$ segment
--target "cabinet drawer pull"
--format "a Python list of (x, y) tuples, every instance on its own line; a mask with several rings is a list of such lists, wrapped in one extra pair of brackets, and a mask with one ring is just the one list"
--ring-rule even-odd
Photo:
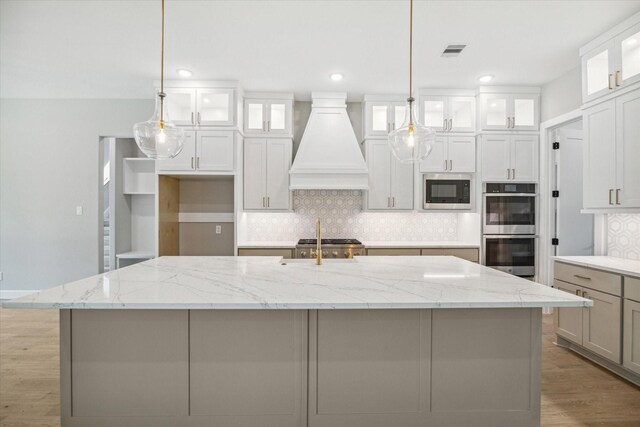
[(580, 288), (579, 290), (578, 288), (575, 292), (576, 296), (580, 296), (581, 294)]
[(584, 291), (582, 293), (582, 297), (588, 299), (590, 299), (589, 296), (588, 292)]
[(615, 204), (618, 205), (620, 205), (619, 199), (620, 189), (616, 189), (616, 200)]
[(576, 274), (574, 274), (574, 277), (586, 280), (591, 280), (591, 278), (589, 277)]
[(608, 86), (609, 90), (613, 90), (612, 82), (611, 80), (613, 76), (613, 74), (609, 74), (608, 77)]
[(620, 86), (619, 78), (620, 74), (620, 72), (619, 70), (615, 72), (615, 86), (618, 87)]
[(613, 195), (613, 189), (609, 189), (609, 205), (613, 205), (612, 197)]

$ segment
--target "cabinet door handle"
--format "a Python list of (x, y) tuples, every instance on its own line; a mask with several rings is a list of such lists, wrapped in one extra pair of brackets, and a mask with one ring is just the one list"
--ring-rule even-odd
[(395, 208), (395, 197), (392, 197), (392, 207)]
[(388, 197), (387, 202), (388, 202), (387, 205), (388, 208), (391, 206), (390, 197)]
[(262, 204), (263, 208), (266, 207), (266, 198), (264, 197), (262, 197)]
[(506, 127), (509, 128), (510, 128), (510, 117), (506, 117)]
[(194, 124), (195, 124), (194, 121), (194, 112), (191, 112), (191, 123)]
[(620, 74), (620, 72), (619, 70), (615, 72), (615, 86), (618, 87), (620, 86), (619, 78)]
[(588, 292), (584, 291), (582, 293), (583, 298), (590, 299), (589, 296)]
[(449, 171), (452, 171), (453, 170), (452, 165), (452, 160), (449, 160)]
[(512, 179), (515, 180), (516, 178), (516, 169), (514, 169), (516, 168), (512, 169)]
[(620, 205), (619, 199), (620, 189), (616, 189), (616, 205)]
[(201, 114), (199, 111), (197, 114), (197, 120), (198, 124), (201, 124)]
[(507, 180), (508, 180), (512, 179), (510, 177), (510, 170), (509, 168), (505, 170), (507, 170)]
[(447, 130), (447, 120), (445, 117), (443, 120), (443, 127), (442, 125), (443, 131), (445, 131)]
[(609, 205), (613, 205), (612, 197), (613, 195), (613, 189), (609, 189)]
[(580, 296), (581, 292), (580, 289), (577, 289), (575, 292), (576, 296)]
[(200, 160), (199, 156), (197, 157), (196, 158), (196, 168), (198, 169), (200, 168), (199, 163), (199, 158)]
[(613, 74), (609, 74), (608, 77), (608, 86), (609, 90), (612, 90), (613, 88), (611, 80), (613, 76)]
[(194, 166), (194, 157), (191, 157), (191, 169), (195, 169)]
[(449, 119), (449, 129), (451, 132), (452, 128), (452, 119)]
[(269, 132), (271, 130), (270, 125), (270, 120), (268, 120), (267, 123), (267, 132)]
[(444, 170), (447, 171), (447, 168), (448, 164), (447, 160), (444, 160)]
[(270, 198), (268, 195), (266, 199), (267, 201), (267, 208), (270, 207)]
[(516, 116), (512, 117), (512, 129), (515, 129), (516, 124), (515, 121), (515, 117)]
[(587, 276), (585, 276), (574, 274), (574, 277), (585, 280), (591, 280), (591, 278)]

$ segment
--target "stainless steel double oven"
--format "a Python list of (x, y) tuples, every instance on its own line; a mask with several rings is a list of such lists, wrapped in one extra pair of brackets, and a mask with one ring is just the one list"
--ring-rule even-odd
[(484, 265), (519, 276), (532, 278), (535, 274), (537, 241), (536, 230), (536, 209), (537, 201), (536, 184), (530, 183), (484, 183), (483, 188), (483, 257)]

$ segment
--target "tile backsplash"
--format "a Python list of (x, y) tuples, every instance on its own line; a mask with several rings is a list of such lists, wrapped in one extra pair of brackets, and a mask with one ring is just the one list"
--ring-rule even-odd
[(640, 260), (640, 214), (610, 214), (607, 219), (608, 221), (608, 255), (627, 259)]
[(376, 212), (362, 212), (362, 195), (361, 191), (341, 190), (296, 190), (293, 195), (294, 212), (280, 213), (261, 213), (245, 212), (244, 217), (246, 236), (245, 241), (295, 241), (301, 238), (313, 238), (315, 233), (315, 222), (318, 217), (322, 220), (322, 232), (324, 238), (355, 238), (366, 241), (457, 241), (458, 216), (454, 213)]

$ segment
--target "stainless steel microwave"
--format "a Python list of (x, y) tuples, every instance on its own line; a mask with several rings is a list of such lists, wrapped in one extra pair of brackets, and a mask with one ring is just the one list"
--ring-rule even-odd
[(471, 175), (465, 174), (433, 173), (423, 175), (423, 197), (424, 195), (423, 208), (426, 210), (448, 210), (452, 209), (459, 210), (468, 210), (472, 209), (473, 195), (473, 187)]

